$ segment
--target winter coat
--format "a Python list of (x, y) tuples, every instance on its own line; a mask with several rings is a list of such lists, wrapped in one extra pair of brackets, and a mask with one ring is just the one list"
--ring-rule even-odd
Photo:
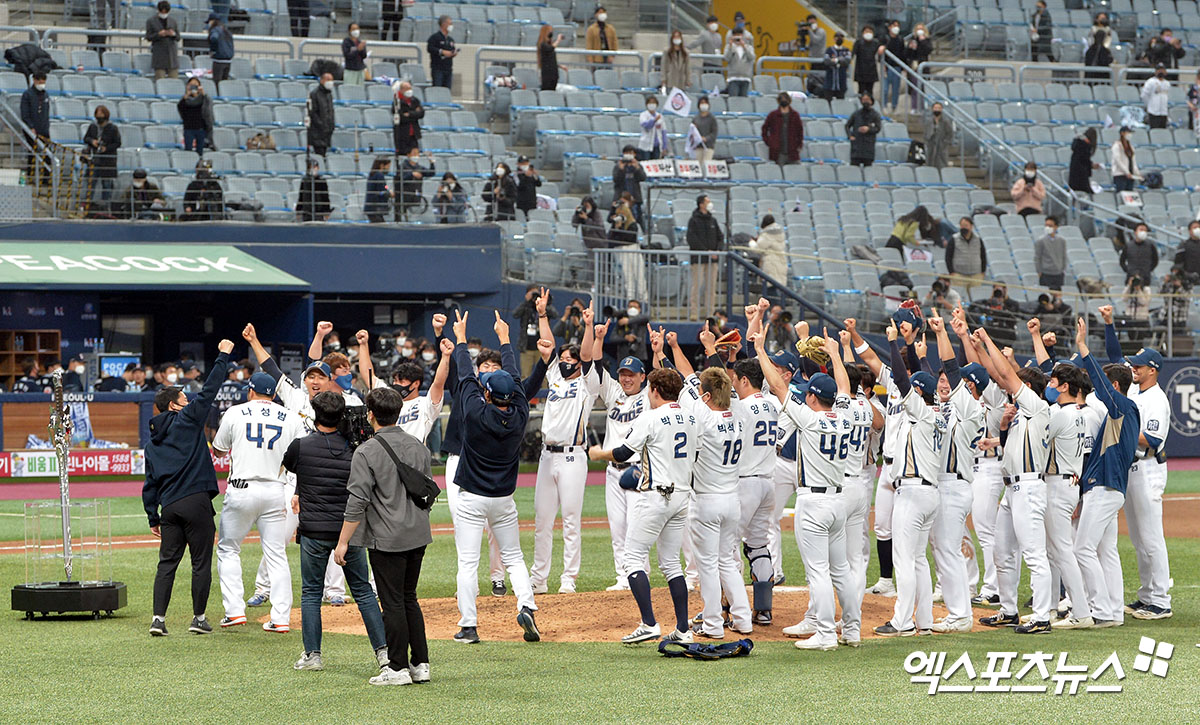
[(642, 198), (641, 183), (647, 179), (644, 168), (640, 164), (631, 168), (627, 175), (625, 168), (620, 161), (614, 165), (612, 174), (614, 191), (613, 197), (618, 198), (623, 191), (630, 191), (635, 204), (641, 204)]
[(329, 433), (314, 431), (304, 437), (293, 440), (284, 455), (283, 467), (296, 475), (295, 495), (299, 497), (300, 508), (298, 530), (301, 535), (320, 540), (337, 540), (342, 527), (348, 496), (347, 486), (354, 451), (344, 437), (336, 432)]
[(22, 94), (20, 104), (20, 118), (35, 133), (41, 137), (50, 137), (50, 126), (51, 106), (49, 93), (45, 91), (38, 91), (31, 85)]
[(211, 97), (203, 93), (195, 97), (184, 95), (176, 105), (185, 130), (205, 129), (207, 134), (211, 137), (214, 124)]
[[(882, 129), (882, 118), (873, 106), (869, 108), (861, 107), (854, 111), (846, 122), (845, 127), (847, 134), (850, 139), (850, 161), (865, 160), (874, 161), (876, 153), (876, 136)], [(868, 127), (867, 133), (863, 134), (857, 130), (862, 126)]]
[(1154, 270), (1158, 266), (1159, 258), (1157, 245), (1149, 239), (1144, 242), (1131, 241), (1127, 242), (1119, 257), (1120, 264), (1127, 274), (1127, 279), (1137, 275), (1142, 279), (1143, 284), (1149, 284)]
[(762, 229), (757, 239), (750, 245), (763, 255), (760, 267), (766, 275), (778, 281), (786, 283), (788, 279), (788, 262), (786, 254), (786, 242), (783, 229), (776, 222)]
[(1073, 140), (1071, 146), (1072, 153), (1069, 166), (1068, 181), (1069, 188), (1075, 191), (1091, 194), (1092, 190), (1090, 184), (1092, 169), (1092, 154), (1095, 148), (1084, 136), (1080, 135)]
[(419, 146), (419, 140), (421, 136), (421, 129), (420, 120), (425, 116), (425, 110), (419, 99), (415, 97), (407, 98), (401, 96), (393, 99), (392, 109), (393, 113), (393, 128), (395, 148), (403, 155), (407, 153), (413, 146)]
[(295, 211), (301, 221), (324, 221), (332, 213), (327, 182), (324, 178), (307, 174), (300, 180), (300, 187)]
[(1177, 249), (1174, 259), (1175, 264), (1181, 266), (1186, 274), (1193, 275), (1200, 275), (1200, 240), (1189, 238), (1181, 243)]
[(358, 40), (350, 37), (345, 37), (342, 42), (342, 52), (344, 60), (344, 70), (351, 71), (361, 71), (365, 69), (365, 60), (367, 56), (367, 50), (359, 50), (358, 45)]
[(210, 51), (210, 57), (214, 60), (227, 61), (232, 59), (234, 55), (234, 43), (232, 34), (225, 25), (219, 24), (210, 29), (208, 36), (208, 40)]
[[(785, 141), (787, 145), (787, 161), (792, 162), (798, 161), (804, 140), (803, 123), (799, 114), (789, 106), (786, 112), (777, 108), (768, 114), (762, 126), (761, 136), (769, 151), (768, 159), (772, 161), (778, 160), (779, 153)], [(787, 123), (787, 138), (783, 138), (783, 127), (786, 113)]]
[(668, 91), (672, 88), (677, 88), (685, 90), (690, 86), (690, 60), (686, 52), (681, 50), (677, 52), (673, 50), (663, 54), (662, 61), (662, 84)]
[(697, 208), (693, 213), (688, 223), (686, 237), (687, 244), (692, 251), (721, 251), (724, 247), (724, 236), (719, 224), (714, 216)]
[(944, 114), (938, 119), (929, 120), (926, 130), (927, 160), (925, 164), (931, 167), (940, 169), (949, 166), (949, 155), (950, 147), (953, 142), (954, 129), (953, 124)]
[(705, 148), (711, 151), (715, 148), (718, 133), (718, 129), (716, 117), (711, 112), (706, 116), (697, 114), (692, 121), (703, 140)]
[(605, 231), (604, 222), (598, 209), (593, 208), (590, 215), (583, 212), (582, 208), (575, 211), (572, 217), (572, 225), (580, 229), (582, 239), (585, 247), (590, 249), (605, 248), (609, 246)]
[(754, 48), (746, 43), (743, 47), (744, 51), (740, 58), (734, 45), (730, 44), (726, 49), (724, 55), (726, 63), (726, 80), (735, 80), (739, 79), (750, 80), (754, 74), (755, 55)]
[(1051, 43), (1053, 34), (1052, 25), (1052, 20), (1049, 11), (1044, 11), (1039, 13), (1035, 12), (1031, 20), (1031, 25), (1036, 31), (1036, 37), (1033, 41), (1034, 50), (1039, 53), (1049, 54), (1051, 51)]
[(846, 91), (847, 87), (847, 73), (851, 58), (851, 51), (843, 45), (841, 46), (834, 45), (825, 49), (825, 63), (826, 71), (824, 89), (828, 92)]
[(26, 43), (4, 51), (4, 59), (13, 66), (13, 71), (29, 76), (36, 72), (48, 73), (52, 70), (60, 68), (46, 50), (33, 43)]
[(878, 62), (878, 49), (883, 46), (878, 39), (867, 41), (860, 38), (855, 42), (852, 52), (855, 64), (854, 77), (855, 83), (874, 83), (879, 81)]
[(335, 123), (333, 93), (320, 85), (309, 94), (309, 123), (308, 136), (310, 140), (309, 146), (329, 146)]
[(521, 210), (527, 212), (537, 207), (537, 190), (543, 183), (541, 176), (536, 174), (533, 177), (527, 176), (523, 173), (517, 173), (517, 196), (516, 207)]
[[(164, 20), (153, 14), (146, 22), (146, 34), (145, 38), (151, 45), (151, 67), (155, 70), (173, 70), (178, 68), (178, 51), (179, 29), (174, 17), (170, 15)], [(175, 35), (165, 36), (158, 36), (161, 30), (173, 30)]]
[(986, 270), (987, 264), (986, 250), (983, 242), (977, 231), (971, 233), (970, 239), (964, 239), (960, 233), (955, 234), (947, 246), (945, 256), (947, 268), (951, 274), (968, 275), (973, 275), (982, 273)]
[[(101, 128), (95, 123), (90, 124), (84, 136), (85, 150), (90, 154), (93, 164), (93, 177), (111, 179), (117, 177), (117, 152), (121, 145), (121, 136), (115, 124), (111, 120)], [(93, 148), (88, 142), (96, 138), (99, 142), (99, 147)]]
[(1032, 209), (1039, 214), (1043, 212), (1043, 201), (1046, 195), (1046, 189), (1040, 178), (1035, 178), (1031, 185), (1023, 176), (1012, 185), (1011, 194), (1017, 212), (1027, 209)]
[(482, 200), (488, 205), (488, 213), (487, 220), (494, 221), (515, 220), (515, 204), (518, 191), (515, 183), (509, 174), (501, 178), (493, 177), (486, 182), (481, 196)]
[[(600, 23), (594, 22), (586, 28), (585, 37), (585, 47), (589, 50), (605, 50), (614, 51), (618, 49), (617, 34), (611, 25), (606, 22), (602, 28)], [(613, 57), (602, 55), (586, 56), (589, 63), (610, 63)], [(605, 48), (602, 44), (601, 37), (602, 32), (607, 45)]]

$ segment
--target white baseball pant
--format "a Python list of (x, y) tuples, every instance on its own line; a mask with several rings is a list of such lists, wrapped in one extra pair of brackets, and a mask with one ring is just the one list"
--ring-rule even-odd
[(659, 567), (665, 579), (670, 580), (684, 575), (680, 560), (680, 553), (683, 538), (687, 528), (687, 519), (691, 493), (687, 491), (677, 491), (666, 497), (654, 489), (633, 495), (630, 501), (625, 553), (625, 570), (632, 574), (637, 571), (648, 561), (650, 549), (657, 543)]
[[(615, 571), (618, 582), (627, 582), (628, 572), (625, 568), (624, 555), (629, 503), (629, 497), (633, 494), (619, 485), (620, 479), (624, 472), (610, 465), (606, 468), (605, 485), (605, 493), (606, 513), (609, 525)], [(648, 570), (648, 560), (643, 567)]]
[(1034, 621), (1049, 621), (1052, 604), (1051, 579), (1046, 548), (1045, 516), (1047, 505), (1046, 485), (1039, 474), (1024, 474), (1006, 486), (996, 520), (995, 559), (1002, 614), (1018, 615), (1017, 589), (1020, 575), (1020, 560), (1023, 559), (1030, 572), (1030, 584), (1033, 595), (1033, 609)]
[(723, 637), (722, 590), (728, 600), (732, 628), (740, 633), (752, 632), (751, 612), (743, 578), (739, 570), (740, 554), (736, 551), (740, 536), (740, 507), (737, 493), (711, 494), (695, 493), (689, 508), (688, 522), (698, 567), (700, 592), (703, 601), (702, 628), (704, 633), (716, 637)]
[[(1079, 501), (1079, 487), (1070, 478), (1049, 474), (1046, 478), (1047, 496), (1047, 508), (1045, 519), (1048, 557), (1052, 572), (1056, 571), (1071, 600), (1073, 617), (1083, 619), (1092, 616), (1087, 592), (1075, 552), (1074, 533), (1072, 518), (1076, 506)], [(1052, 577), (1050, 594), (1053, 608), (1057, 609), (1058, 587)]]
[(520, 546), (519, 520), (516, 506), (512, 496), (486, 497), (459, 489), (456, 504), (457, 508), (454, 532), (458, 563), (456, 596), (460, 614), (459, 627), (477, 627), (476, 601), (479, 586), (478, 571), (481, 543), (485, 526), (489, 526), (494, 536), (515, 595), (518, 613), (522, 608), (537, 609), (529, 575)]
[[(1127, 499), (1119, 490), (1097, 485), (1083, 494), (1074, 545), (1074, 549), (1087, 593), (1092, 616), (1097, 619), (1124, 622), (1122, 565), (1117, 549), (1118, 527), (1118, 514)], [(1072, 596), (1072, 605), (1077, 604)]]
[(891, 623), (894, 628), (901, 631), (915, 627), (919, 630), (928, 630), (933, 626), (932, 607), (932, 586), (928, 561), (926, 554), (931, 531), (938, 515), (939, 493), (937, 487), (921, 484), (901, 484), (894, 490), (892, 517), (892, 546), (897, 598)]
[(755, 611), (771, 610), (774, 569), (769, 550), (769, 533), (772, 527), (772, 519), (775, 509), (775, 484), (766, 476), (748, 476), (739, 478), (738, 495), (740, 512), (739, 533), (743, 546), (743, 551), (734, 551), (740, 568), (744, 551), (751, 572)]
[(972, 485), (973, 500), (971, 510), (973, 526), (983, 554), (983, 585), (979, 590), (979, 595), (988, 596), (999, 594), (995, 563), (995, 529), (999, 503), (1004, 488), (1002, 464), (998, 458), (979, 458), (976, 463)]
[[(346, 591), (344, 573), (330, 556), (325, 575), (323, 598), (330, 601), (335, 597), (345, 598)], [(298, 515), (292, 511), (291, 501), (296, 489), (295, 477), (289, 474), (284, 490), (284, 503), (286, 515), (286, 542), (294, 541), (299, 521)], [(262, 558), (256, 572), (255, 593), (270, 597), (271, 585), (270, 573), (266, 558)], [(369, 572), (370, 585), (375, 588), (373, 573)]]
[(286, 551), (288, 536), (284, 500), (284, 484), (280, 482), (251, 481), (246, 488), (227, 487), (223, 502), (218, 531), (217, 556), (218, 573), (226, 617), (245, 616), (244, 587), (240, 557), (241, 544), (253, 526), (257, 526), (260, 533), (262, 556), (270, 576), (271, 623), (289, 625), (292, 601), (292, 582)]
[(1130, 538), (1135, 550), (1140, 584), (1136, 598), (1144, 603), (1169, 609), (1171, 605), (1169, 590), (1170, 575), (1168, 558), (1163, 529), (1162, 497), (1167, 479), (1167, 465), (1146, 459), (1134, 462), (1130, 469), (1125, 500), (1126, 520)]
[(851, 591), (854, 584), (847, 558), (846, 545), (846, 508), (840, 493), (817, 493), (801, 487), (797, 494), (798, 503), (795, 524), (795, 535), (807, 576), (809, 591), (809, 606), (816, 620), (817, 632), (812, 636), (827, 644), (836, 644), (835, 618), (835, 595), (842, 606), (842, 636), (849, 640), (859, 639), (861, 627), (861, 594)]
[[(893, 539), (894, 484), (896, 476), (893, 470), (898, 465), (894, 463), (884, 465), (881, 469), (876, 485), (874, 505), (874, 532), (877, 540), (889, 540)], [(893, 562), (895, 556), (893, 550)]]
[(537, 586), (545, 584), (550, 574), (553, 549), (553, 533), (555, 520), (561, 508), (563, 537), (563, 570), (560, 580), (561, 584), (573, 584), (579, 573), (581, 558), (581, 518), (587, 472), (586, 451), (581, 447), (571, 447), (565, 452), (553, 452), (544, 449), (540, 456), (535, 487), (535, 527), (533, 563), (531, 577)]
[(847, 559), (855, 586), (859, 587), (859, 599), (861, 608), (861, 600), (866, 587), (866, 573), (869, 560), (869, 542), (868, 527), (871, 498), (871, 482), (864, 471), (853, 475), (847, 474), (844, 479), (842, 498), (846, 511), (846, 543)]
[[(458, 495), (461, 489), (454, 481), (460, 458), (456, 453), (447, 456), (446, 469), (446, 485), (447, 503), (452, 519), (452, 524), (456, 525), (456, 516), (455, 507)], [(485, 525), (484, 531), (488, 540), (490, 577), (490, 581), (504, 581), (505, 569), (500, 556), (500, 550), (492, 533), (490, 526)]]
[(781, 521), (784, 510), (796, 491), (797, 481), (797, 466), (796, 462), (777, 457), (773, 474), (774, 490), (774, 507), (771, 520), (771, 524), (768, 530), (768, 548), (771, 558), (774, 577), (777, 579), (783, 575)]
[(938, 495), (938, 514), (930, 534), (938, 580), (947, 612), (947, 618), (951, 620), (972, 618), (968, 581), (974, 572), (968, 570), (969, 563), (962, 555), (963, 538), (966, 532), (966, 519), (971, 510), (973, 499), (972, 485), (955, 474), (944, 474), (939, 478)]

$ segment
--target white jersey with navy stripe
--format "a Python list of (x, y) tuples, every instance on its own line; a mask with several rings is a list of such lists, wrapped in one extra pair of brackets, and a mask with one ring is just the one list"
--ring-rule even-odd
[(860, 394), (851, 399), (845, 415), (845, 419), (849, 426), (848, 453), (845, 466), (846, 475), (855, 475), (864, 469), (870, 446), (873, 417), (873, 406), (865, 395)]
[(842, 487), (849, 450), (850, 427), (845, 417), (850, 405), (850, 396), (839, 393), (835, 399), (832, 411), (817, 411), (805, 404), (798, 404), (791, 395), (783, 401), (779, 422), (779, 434), (783, 439), (795, 432), (797, 436), (797, 482), (800, 487)]
[[(1000, 423), (1004, 413), (1004, 409), (1007, 402), (1007, 395), (999, 385), (993, 382), (985, 387), (980, 396), (980, 400), (984, 407), (985, 437), (994, 438), (999, 438), (1000, 432)], [(990, 458), (999, 459), (1003, 457), (1004, 447), (998, 444), (996, 447), (981, 453), (980, 458)]]
[(1049, 443), (1048, 434), (1050, 415), (1049, 404), (1026, 385), (1022, 385), (1014, 399), (1018, 409), (1016, 414), (1010, 424), (1003, 459), (1003, 465), (1006, 476), (1016, 476), (1027, 473), (1045, 473)]
[(772, 478), (776, 457), (775, 449), (778, 420), (778, 398), (757, 392), (744, 399), (734, 399), (731, 408), (743, 423), (743, 445), (739, 474), (744, 477), (753, 476)]
[(879, 376), (879, 383), (887, 389), (885, 412), (884, 436), (882, 446), (883, 456), (887, 459), (895, 459), (902, 451), (903, 442), (907, 436), (909, 421), (904, 409), (903, 398), (893, 378), (891, 367), (882, 364)]
[(595, 365), (588, 365), (588, 371), (570, 380), (564, 379), (558, 368), (559, 359), (557, 355), (550, 363), (546, 376), (548, 394), (543, 408), (542, 431), (544, 442), (548, 445), (571, 446), (584, 444), (586, 440), (587, 417), (600, 390), (600, 380)]
[(927, 404), (914, 387), (902, 401), (908, 422), (907, 430), (897, 460), (901, 464), (896, 473), (898, 479), (919, 478), (935, 484), (942, 469), (944, 448), (948, 431), (948, 420), (941, 408)]
[(879, 458), (882, 454), (882, 449), (886, 426), (886, 408), (885, 401), (877, 394), (869, 398), (869, 402), (885, 421), (885, 425), (879, 429), (871, 428), (869, 435), (867, 452), (864, 462), (864, 471), (872, 473), (877, 464)]
[[(427, 395), (420, 395), (409, 400), (404, 401), (401, 413), (396, 424), (408, 434), (424, 442), (429, 434), (441, 413), (445, 399), (443, 395), (436, 403)], [(375, 378), (373, 385), (374, 390), (391, 387), (381, 379)]]
[(974, 398), (964, 382), (960, 381), (957, 387), (952, 391), (950, 400), (942, 406), (948, 418), (949, 432), (944, 448), (944, 459), (943, 472), (957, 475), (968, 481), (974, 481), (974, 465), (979, 452), (977, 445), (984, 433), (985, 423), (985, 409), (982, 403)]
[[(307, 386), (298, 386), (285, 375), (280, 377), (277, 387), (276, 395), (285, 408), (296, 413), (300, 418), (306, 431), (311, 432), (316, 430), (315, 418)], [(362, 406), (364, 401), (350, 391), (342, 391), (343, 397), (346, 407)]]
[(1087, 395), (1084, 413), (1086, 426), (1084, 446), (1085, 454), (1090, 454), (1099, 435), (1100, 430), (1108, 413), (1107, 407), (1093, 391)]
[(253, 400), (231, 408), (224, 414), (213, 442), (214, 449), (230, 452), (231, 463), (230, 480), (282, 481), (286, 478), (282, 468), (282, 460), (288, 447), (294, 439), (305, 435), (305, 430), (298, 415), (275, 403), (264, 400)]
[(693, 374), (687, 378), (679, 399), (681, 406), (695, 416), (698, 426), (699, 437), (696, 459), (693, 469), (692, 489), (698, 493), (709, 494), (736, 493), (740, 469), (739, 462), (744, 452), (744, 421), (731, 410), (718, 411), (710, 409), (701, 399), (700, 384), (697, 376)]
[(1170, 426), (1171, 406), (1163, 389), (1157, 383), (1143, 391), (1136, 384), (1132, 384), (1129, 390), (1128, 397), (1137, 405), (1140, 416), (1140, 432), (1147, 440), (1158, 444), (1148, 448), (1139, 444), (1136, 458), (1145, 458), (1154, 459), (1158, 453), (1164, 449)]
[(1049, 448), (1047, 454), (1046, 474), (1078, 477), (1082, 471), (1088, 433), (1088, 410), (1086, 406), (1073, 404), (1052, 406), (1048, 430)]
[[(609, 449), (621, 445), (636, 419), (649, 407), (647, 396), (647, 391), (645, 387), (633, 395), (626, 394), (620, 385), (619, 381), (615, 379), (604, 370), (600, 368), (599, 373), (601, 380), (599, 397), (607, 410), (607, 419), (603, 447)], [(628, 462), (636, 463), (639, 459), (635, 451), (635, 456)]]
[(690, 490), (695, 457), (699, 436), (699, 428), (697, 418), (677, 402), (671, 402), (654, 409), (647, 408), (634, 422), (621, 445), (631, 449), (639, 455), (641, 462), (640, 490), (671, 487), (678, 491)]

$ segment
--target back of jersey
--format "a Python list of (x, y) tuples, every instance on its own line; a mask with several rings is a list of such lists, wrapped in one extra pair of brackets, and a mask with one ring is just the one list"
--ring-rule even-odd
[(1050, 475), (1059, 475), (1077, 477), (1082, 473), (1085, 451), (1087, 450), (1088, 422), (1087, 407), (1080, 405), (1068, 404), (1052, 406), (1048, 435), (1049, 445), (1045, 474)]
[(693, 489), (698, 493), (708, 494), (721, 493), (736, 493), (739, 473), (739, 462), (742, 458), (744, 422), (730, 410), (718, 411), (709, 408), (700, 398), (700, 383), (694, 374), (688, 378), (680, 397), (681, 406), (696, 418), (699, 436), (693, 474)]
[(821, 488), (842, 486), (849, 450), (849, 429), (843, 427), (843, 419), (849, 406), (849, 396), (838, 394), (832, 410), (817, 411), (805, 404), (800, 404), (790, 397), (784, 400), (779, 422), (779, 435), (785, 437), (795, 431), (797, 435), (797, 459), (798, 485), (802, 487)]
[(847, 454), (845, 468), (845, 475), (857, 475), (864, 469), (870, 444), (873, 416), (873, 406), (865, 396), (858, 396), (851, 399), (842, 419), (842, 429), (848, 434), (847, 445)]
[(664, 489), (690, 491), (694, 462), (699, 441), (699, 426), (696, 416), (686, 410), (677, 402), (671, 402), (654, 409), (648, 409), (635, 421), (622, 445), (626, 446), (639, 454), (642, 468), (641, 490)]
[(743, 400), (732, 400), (732, 408), (743, 422), (743, 444), (739, 474), (744, 477), (752, 475), (771, 479), (776, 459), (775, 449), (778, 423), (777, 404), (771, 401), (779, 399), (756, 393)]
[(294, 439), (305, 435), (304, 427), (298, 415), (281, 406), (265, 400), (255, 400), (235, 406), (226, 412), (212, 444), (217, 450), (230, 451), (231, 459), (230, 479), (248, 481), (283, 481), (282, 460), (287, 448)]

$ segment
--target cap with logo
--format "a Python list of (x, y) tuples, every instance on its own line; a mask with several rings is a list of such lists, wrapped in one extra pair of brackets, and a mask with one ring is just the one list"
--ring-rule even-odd
[(978, 363), (969, 363), (961, 368), (961, 373), (963, 377), (973, 383), (977, 391), (982, 392), (990, 382), (990, 376), (984, 367)]
[(800, 362), (798, 357), (793, 353), (787, 350), (780, 350), (769, 356), (770, 361), (778, 367), (784, 368), (790, 373), (795, 374), (800, 368)]
[(808, 392), (812, 394), (823, 401), (832, 402), (835, 398), (837, 394), (837, 386), (835, 380), (829, 375), (825, 373), (818, 373), (810, 378), (808, 382)]
[(267, 396), (274, 396), (277, 386), (277, 382), (275, 378), (264, 372), (257, 372), (251, 376), (248, 384), (250, 390), (256, 393)]
[(306, 368), (302, 377), (307, 378), (310, 373), (317, 372), (332, 380), (332, 372), (328, 364), (318, 360), (309, 364)]
[(640, 374), (645, 372), (644, 363), (639, 359), (632, 356), (627, 356), (620, 361), (618, 371), (627, 370), (636, 374)]
[(512, 398), (516, 385), (511, 375), (502, 369), (483, 374), (480, 379), (484, 387), (491, 395), (493, 402), (508, 402)]
[(914, 374), (911, 378), (911, 385), (924, 397), (931, 397), (936, 391), (937, 383), (935, 378), (931, 373), (922, 370)]
[(1126, 361), (1132, 366), (1148, 366), (1156, 370), (1161, 370), (1163, 362), (1163, 357), (1157, 350), (1142, 348), (1134, 355), (1126, 358)]

